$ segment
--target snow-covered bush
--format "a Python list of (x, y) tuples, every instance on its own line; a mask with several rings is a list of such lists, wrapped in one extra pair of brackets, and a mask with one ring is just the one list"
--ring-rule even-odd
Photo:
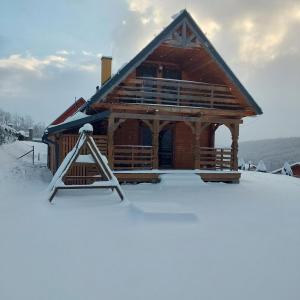
[(293, 176), (293, 172), (289, 163), (287, 162), (285, 162), (284, 165), (281, 170), (281, 174), (291, 176)]
[(260, 160), (256, 168), (256, 171), (261, 172), (267, 172), (267, 169), (264, 162), (262, 161), (264, 160)]
[(244, 170), (245, 170), (245, 167), (246, 163), (244, 159), (242, 158), (238, 160), (238, 165), (239, 169)]
[(0, 145), (6, 143), (10, 143), (14, 141), (18, 138), (18, 133), (16, 130), (9, 126), (5, 124), (0, 124)]
[(244, 168), (243, 170), (251, 171), (255, 171), (256, 170), (256, 166), (251, 162), (253, 161), (250, 161), (244, 164)]

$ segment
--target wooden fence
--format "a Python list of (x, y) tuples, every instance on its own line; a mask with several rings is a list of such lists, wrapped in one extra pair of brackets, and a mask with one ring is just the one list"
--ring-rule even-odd
[(157, 78), (138, 78), (134, 79), (130, 79), (118, 87), (114, 93), (109, 96), (110, 100), (116, 100), (120, 102), (127, 103), (154, 104), (197, 107), (213, 108), (234, 109), (239, 109), (242, 107), (236, 103), (236, 99), (227, 86), (223, 85), (210, 84), (198, 82)]
[(219, 148), (201, 147), (200, 150), (200, 169), (204, 169), (219, 170), (228, 169), (232, 170), (233, 168), (233, 159), (232, 150), (229, 148)]

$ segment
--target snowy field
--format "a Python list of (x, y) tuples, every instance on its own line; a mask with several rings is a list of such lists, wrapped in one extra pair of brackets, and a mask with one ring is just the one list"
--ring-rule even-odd
[(89, 191), (87, 196), (83, 191), (59, 191), (52, 206), (47, 202), (45, 191), (52, 177), (45, 167), (46, 147), (42, 144), (36, 144), (36, 155), (41, 158), (37, 165), (32, 167), (30, 156), (17, 161), (16, 158), (30, 149), (26, 141), (0, 147), (0, 299), (9, 300), (79, 299), (92, 300), (106, 299), (151, 300), (158, 299), (253, 300), (300, 299), (300, 180), (284, 176), (249, 172), (243, 173), (240, 185), (215, 183), (192, 182), (193, 178), (180, 186), (177, 179), (164, 178), (161, 184), (143, 184), (122, 186), (131, 204), (120, 204), (116, 195), (106, 191)]

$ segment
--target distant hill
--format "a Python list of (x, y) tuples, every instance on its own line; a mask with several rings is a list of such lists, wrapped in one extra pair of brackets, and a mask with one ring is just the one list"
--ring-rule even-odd
[(261, 140), (255, 141), (241, 142), (239, 145), (239, 159), (243, 158), (246, 162), (250, 160), (255, 164), (257, 164), (259, 160), (263, 160), (266, 166), (268, 171), (272, 171), (279, 168), (283, 166), (284, 162), (288, 161), (289, 163), (300, 162), (300, 137), (295, 137), (291, 138), (282, 138)]

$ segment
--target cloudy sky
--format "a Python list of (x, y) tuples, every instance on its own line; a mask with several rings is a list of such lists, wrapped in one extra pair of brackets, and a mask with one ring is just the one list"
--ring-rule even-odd
[(172, 15), (186, 7), (212, 42), (264, 111), (264, 115), (247, 120), (241, 129), (241, 140), (248, 140), (279, 137), (300, 136), (300, 96), (298, 90), (300, 84), (300, 0), (266, 0), (194, 0), (164, 0), (114, 0), (110, 1), (92, 0), (53, 0), (49, 1), (27, 0), (1, 0), (0, 21), (0, 109), (31, 115), (37, 121), (50, 122), (77, 98), (82, 96), (87, 99), (93, 94), (100, 77), (100, 58), (102, 54), (113, 56), (113, 68), (115, 72), (170, 22)]

